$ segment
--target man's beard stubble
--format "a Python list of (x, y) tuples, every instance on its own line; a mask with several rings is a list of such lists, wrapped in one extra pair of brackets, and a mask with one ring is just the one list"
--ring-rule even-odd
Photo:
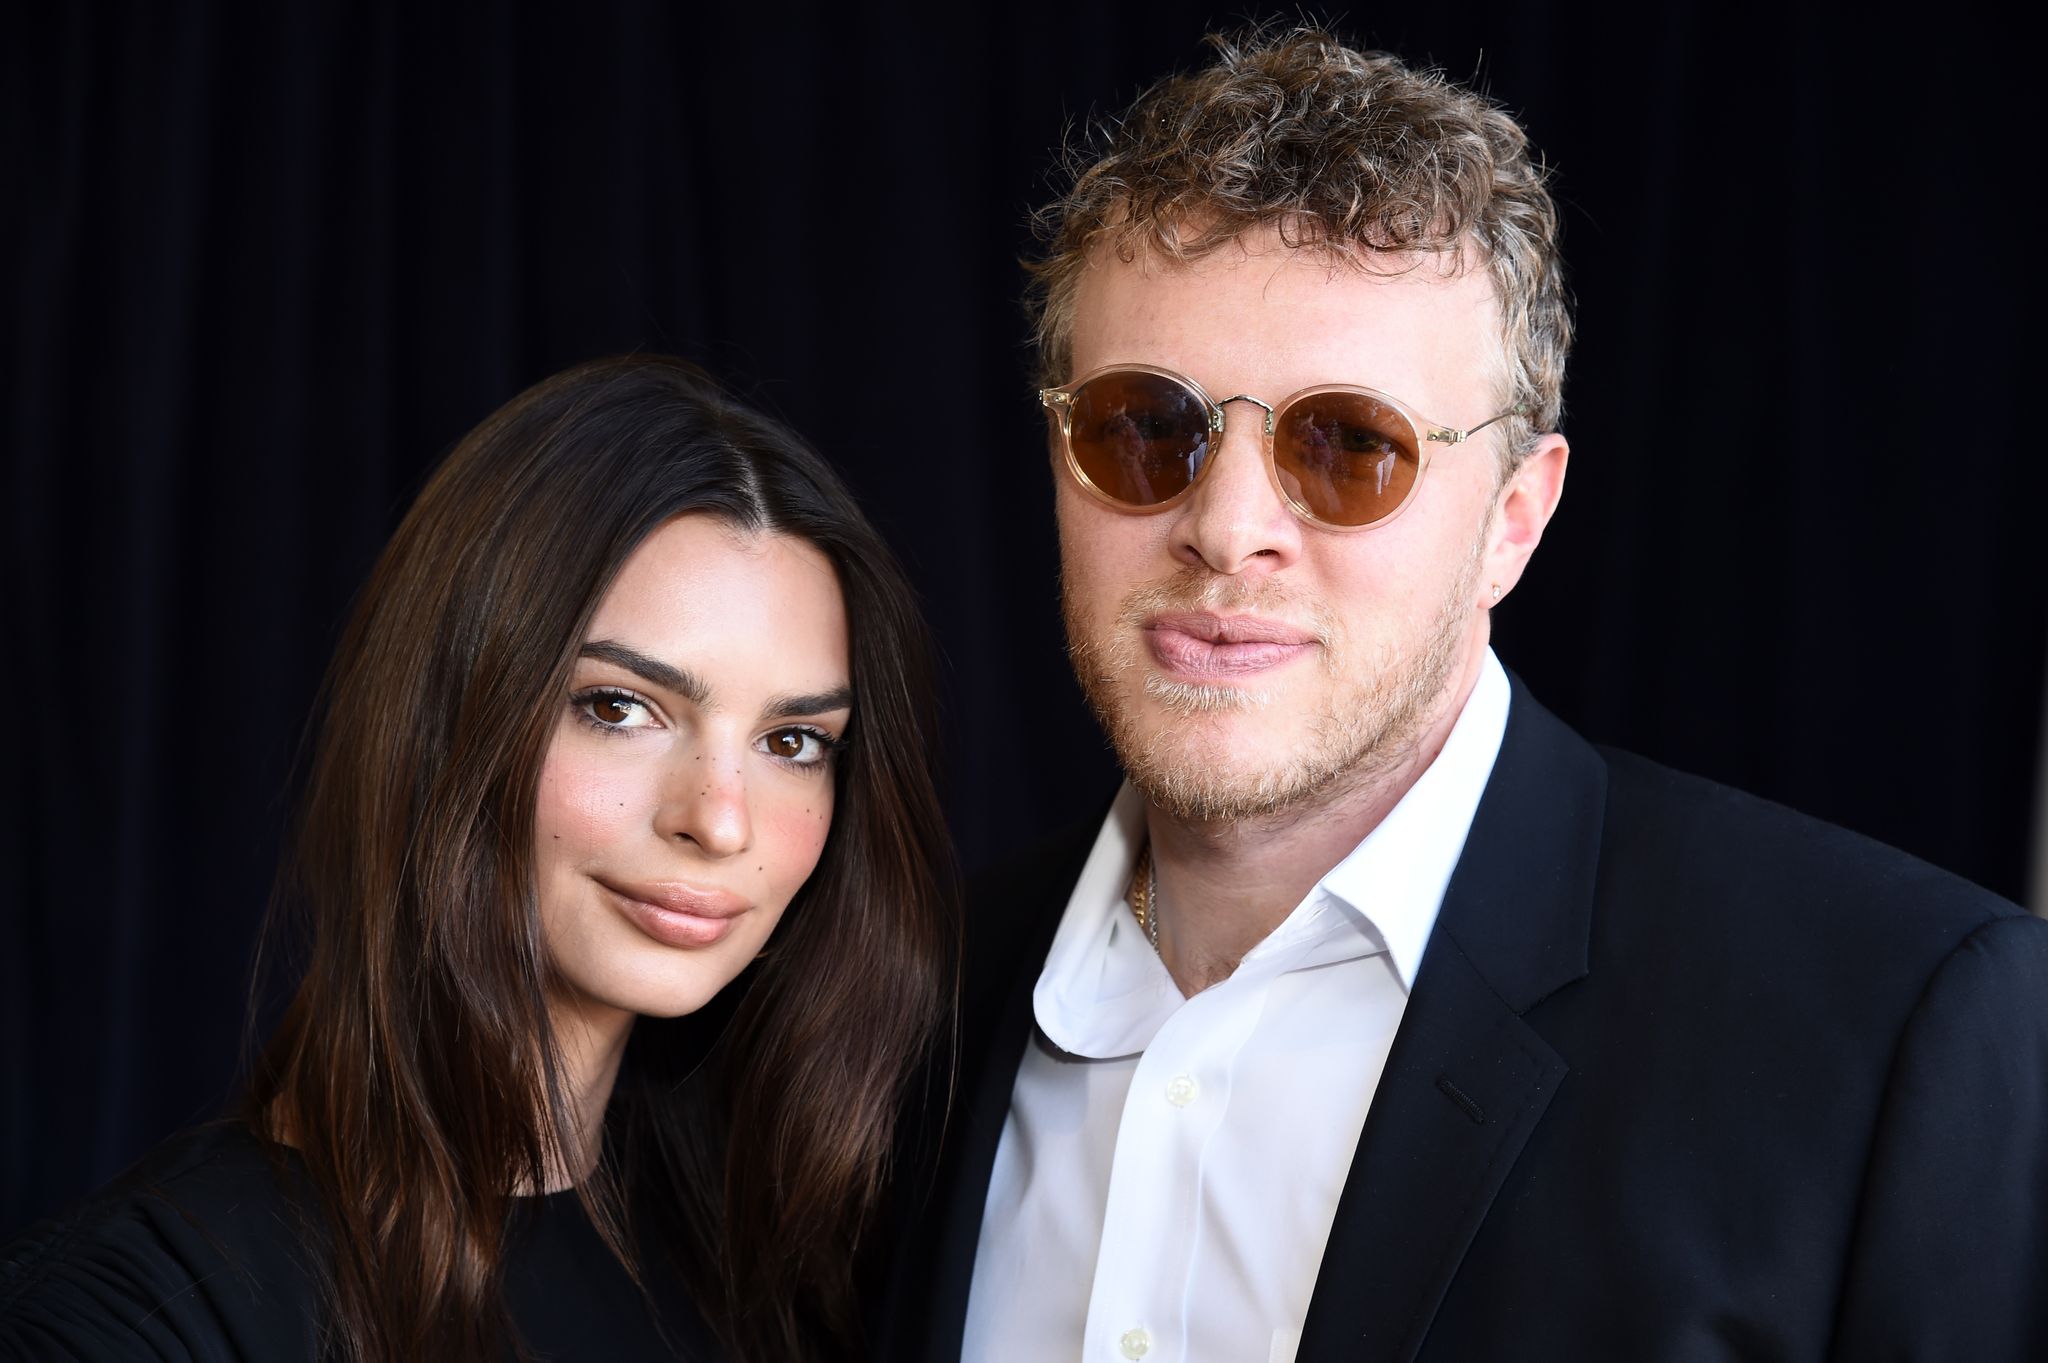
[[(1184, 567), (1162, 582), (1134, 590), (1123, 600), (1108, 638), (1090, 638), (1062, 573), (1062, 608), (1075, 675), (1132, 784), (1164, 813), (1188, 822), (1237, 823), (1302, 810), (1366, 786), (1410, 756), (1459, 660), (1459, 642), (1468, 624), (1484, 538), (1476, 539), (1417, 649), (1367, 669), (1355, 664), (1335, 617), (1314, 602), (1298, 599), (1272, 583), (1257, 589), (1198, 567)], [(1319, 666), (1335, 683), (1327, 713), (1316, 715), (1296, 749), (1260, 755), (1271, 759), (1248, 767), (1222, 761), (1199, 740), (1187, 741), (1203, 715), (1260, 709), (1275, 702), (1268, 694), (1251, 688), (1172, 682), (1152, 671), (1139, 637), (1144, 620), (1160, 613), (1198, 610), (1264, 613), (1302, 625), (1316, 633)], [(1120, 678), (1142, 672), (1144, 690), (1173, 720), (1144, 737)]]

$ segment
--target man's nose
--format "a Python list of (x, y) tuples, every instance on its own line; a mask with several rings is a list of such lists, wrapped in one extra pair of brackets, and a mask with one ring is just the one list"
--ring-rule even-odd
[(1199, 563), (1222, 575), (1253, 575), (1280, 570), (1298, 559), (1301, 548), (1301, 525), (1277, 491), (1267, 466), (1266, 408), (1256, 398), (1227, 398), (1224, 431), (1214, 439), (1207, 469), (1186, 501), (1177, 510), (1170, 548), (1176, 558), (1190, 566)]
[(666, 838), (690, 842), (710, 857), (723, 858), (745, 850), (751, 843), (751, 820), (748, 799), (746, 754), (719, 752), (708, 745), (687, 756), (679, 755), (667, 782), (656, 815), (657, 830)]

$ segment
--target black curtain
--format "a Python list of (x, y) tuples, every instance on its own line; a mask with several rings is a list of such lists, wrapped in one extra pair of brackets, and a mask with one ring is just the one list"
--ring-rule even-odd
[[(5, 49), (5, 680), (11, 738), (0, 796), (0, 1236), (110, 1176), (166, 1132), (218, 1108), (238, 1065), (251, 956), (310, 697), (356, 586), (426, 470), (466, 429), (523, 386), (575, 360), (633, 349), (689, 354), (810, 435), (842, 468), (913, 570), (949, 661), (945, 788), (969, 866), (1104, 799), (1114, 770), (1068, 676), (1060, 644), (1042, 424), (1027, 383), (1016, 260), (1062, 133), (1172, 68), (1203, 60), (1199, 34), (1241, 10), (1051, 1), (968, 10), (611, 3), (463, 12), (400, 4), (65, 6), (16, 26)], [(2031, 184), (2037, 118), (2017, 35), (1953, 10), (1521, 2), (1353, 12), (1345, 31), (1479, 83), (1522, 116), (1555, 168), (1582, 331), (1569, 388), (1570, 487), (1528, 580), (1496, 617), (1502, 658), (1581, 731), (1844, 822), (2016, 897), (2022, 892), (2043, 694), (2044, 591), (2032, 539), (2040, 502)]]

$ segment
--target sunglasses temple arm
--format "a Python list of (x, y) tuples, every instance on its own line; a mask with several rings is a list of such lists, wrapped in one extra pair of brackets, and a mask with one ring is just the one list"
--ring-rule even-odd
[(1443, 428), (1434, 428), (1428, 431), (1427, 438), (1434, 443), (1458, 444), (1463, 442), (1484, 429), (1513, 417), (1526, 416), (1526, 409), (1516, 407), (1463, 430)]

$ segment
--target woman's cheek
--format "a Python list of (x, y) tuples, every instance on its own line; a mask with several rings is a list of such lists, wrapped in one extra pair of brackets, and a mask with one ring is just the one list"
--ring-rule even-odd
[(829, 784), (820, 781), (821, 788), (815, 796), (807, 795), (780, 805), (768, 817), (772, 831), (774, 863), (768, 868), (785, 903), (808, 878), (814, 869), (829, 835), (832, 813), (832, 791)]
[(560, 752), (560, 743), (544, 764), (538, 796), (538, 820), (543, 841), (565, 841), (586, 846), (603, 842), (630, 819), (635, 784), (612, 764), (580, 760), (577, 754)]

